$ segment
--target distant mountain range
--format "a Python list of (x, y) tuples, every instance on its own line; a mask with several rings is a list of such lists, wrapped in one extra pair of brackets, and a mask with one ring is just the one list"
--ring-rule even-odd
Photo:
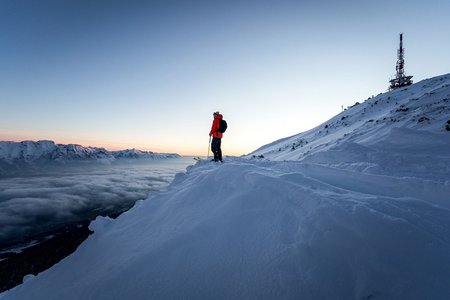
[(92, 147), (86, 147), (75, 144), (57, 144), (53, 141), (47, 140), (36, 141), (30, 141), (15, 142), (7, 141), (0, 141), (0, 162), (10, 163), (21, 162), (32, 162), (45, 160), (58, 161), (64, 161), (102, 159), (112, 160), (125, 158), (160, 159), (180, 157), (180, 155), (172, 153), (157, 153), (149, 151), (143, 151), (135, 149), (131, 149), (116, 151), (109, 151), (104, 148)]

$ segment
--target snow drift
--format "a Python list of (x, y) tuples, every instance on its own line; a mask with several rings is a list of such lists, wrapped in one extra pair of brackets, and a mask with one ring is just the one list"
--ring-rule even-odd
[(165, 190), (136, 205), (117, 219), (99, 218), (90, 225), (94, 232), (73, 255), (36, 277), (28, 276), (24, 284), (1, 295), (5, 299), (417, 299), (450, 299), (450, 150), (450, 135), (444, 124), (449, 115), (450, 78), (446, 75), (418, 83), (408, 88), (384, 94), (353, 107), (315, 129), (262, 147), (252, 155), (261, 159), (228, 158), (223, 165), (202, 161), (176, 177), (173, 183)]

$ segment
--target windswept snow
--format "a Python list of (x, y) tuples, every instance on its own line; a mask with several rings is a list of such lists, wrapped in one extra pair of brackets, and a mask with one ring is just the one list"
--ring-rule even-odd
[(305, 163), (250, 162), (243, 159), (235, 159), (222, 165), (200, 162), (186, 173), (178, 175), (170, 188), (147, 200), (140, 202), (132, 209), (115, 220), (99, 217), (90, 227), (96, 232), (71, 256), (49, 270), (30, 279), (22, 286), (4, 295), (4, 299), (95, 299), (392, 299), (446, 299), (450, 294), (450, 205), (448, 201), (450, 183), (393, 176), (375, 175)]
[(445, 129), (449, 118), (450, 76), (445, 75), (373, 98), (346, 111), (315, 129), (262, 147), (252, 154), (263, 159), (229, 158), (222, 164), (201, 161), (176, 177), (167, 189), (141, 201), (117, 219), (97, 218), (90, 226), (95, 232), (71, 255), (52, 268), (34, 277), (27, 277), (24, 284), (0, 295), (5, 299), (450, 299), (450, 132)]

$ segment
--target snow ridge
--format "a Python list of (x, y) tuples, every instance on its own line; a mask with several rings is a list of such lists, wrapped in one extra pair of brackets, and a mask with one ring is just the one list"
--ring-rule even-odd
[(34, 277), (27, 277), (24, 284), (4, 294), (5, 299), (116, 299), (262, 299), (447, 299), (450, 294), (448, 279), (450, 275), (450, 222), (449, 183), (426, 181), (405, 177), (376, 175), (299, 162), (273, 162), (231, 158), (221, 166), (201, 160), (184, 174), (179, 174), (168, 189), (138, 203), (130, 210), (115, 220), (99, 217), (89, 227), (95, 231), (74, 253), (52, 268)]
[(274, 160), (303, 160), (308, 157), (322, 151), (328, 150), (344, 143), (351, 142), (366, 145), (374, 143), (378, 140), (382, 140), (394, 128), (401, 128), (438, 133), (445, 133), (450, 137), (450, 73), (419, 82), (411, 86), (399, 89), (370, 98), (362, 103), (357, 102), (351, 107), (321, 125), (308, 131), (286, 138), (282, 139), (261, 147), (247, 156), (263, 158)]

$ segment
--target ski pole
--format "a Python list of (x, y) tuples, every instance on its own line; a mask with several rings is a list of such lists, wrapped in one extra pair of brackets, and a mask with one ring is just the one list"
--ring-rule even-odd
[(211, 141), (211, 134), (209, 138), (208, 148), (207, 159), (209, 159), (209, 153)]

